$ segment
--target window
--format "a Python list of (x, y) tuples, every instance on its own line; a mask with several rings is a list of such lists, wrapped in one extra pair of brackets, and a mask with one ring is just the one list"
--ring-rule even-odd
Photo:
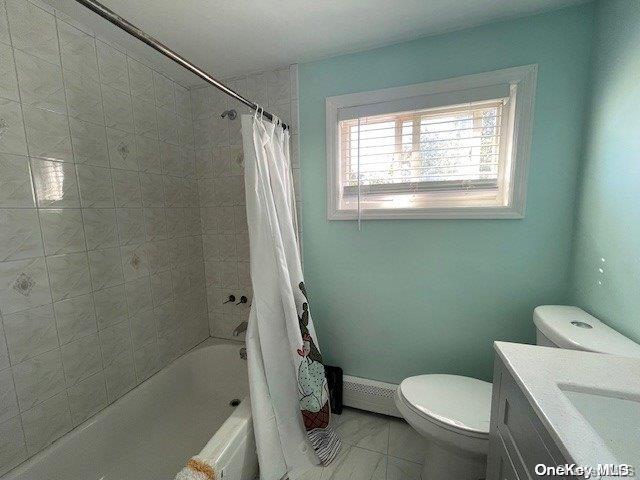
[(522, 218), (524, 214), (527, 164), (531, 137), (531, 118), (536, 75), (536, 66), (528, 66), (410, 86), (327, 98), (328, 219), (333, 220), (400, 218)]

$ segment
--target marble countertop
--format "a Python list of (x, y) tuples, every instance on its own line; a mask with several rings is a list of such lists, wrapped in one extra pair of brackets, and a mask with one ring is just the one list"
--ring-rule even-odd
[(640, 451), (629, 453), (628, 446), (640, 441), (640, 369), (640, 359), (538, 346), (501, 342), (495, 342), (494, 348), (519, 385), (539, 417), (566, 457), (578, 465), (616, 464), (625, 463), (635, 466), (636, 476), (640, 471)]

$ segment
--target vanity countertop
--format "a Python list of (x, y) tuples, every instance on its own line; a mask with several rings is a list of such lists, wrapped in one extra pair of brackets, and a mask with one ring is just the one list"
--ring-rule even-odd
[(636, 476), (640, 470), (640, 359), (603, 354), (495, 341), (494, 348), (521, 388), (538, 416), (565, 456), (577, 465), (594, 466), (601, 464), (625, 464), (635, 466)]

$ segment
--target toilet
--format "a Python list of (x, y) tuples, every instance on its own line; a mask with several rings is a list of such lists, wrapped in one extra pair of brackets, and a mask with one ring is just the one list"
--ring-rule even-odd
[[(492, 383), (460, 375), (428, 374), (410, 377), (402, 381), (395, 394), (395, 404), (406, 421), (427, 440), (426, 454), (422, 474), (422, 480), (479, 480), (485, 477), (487, 450), (488, 452)], [(533, 317), (536, 330), (536, 344), (543, 346), (588, 351), (640, 358), (640, 346), (577, 307), (549, 305), (535, 308)]]

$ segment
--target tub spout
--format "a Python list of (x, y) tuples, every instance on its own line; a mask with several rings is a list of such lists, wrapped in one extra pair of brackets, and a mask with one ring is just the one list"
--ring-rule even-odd
[(242, 333), (246, 331), (248, 326), (248, 322), (244, 321), (243, 321), (234, 329), (233, 334), (234, 336), (238, 336)]

